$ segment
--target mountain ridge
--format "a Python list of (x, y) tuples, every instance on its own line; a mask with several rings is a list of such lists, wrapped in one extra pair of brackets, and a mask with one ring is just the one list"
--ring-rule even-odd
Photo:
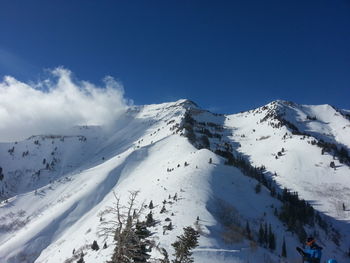
[[(18, 216), (18, 225), (10, 225), (10, 215), (2, 217), (1, 230), (4, 234), (0, 241), (0, 259), (10, 262), (73, 262), (71, 247), (85, 252), (84, 261), (92, 262), (108, 260), (113, 249), (112, 240), (108, 248), (95, 253), (85, 246), (94, 239), (102, 242), (96, 233), (99, 224), (98, 215), (108, 204), (113, 203), (113, 191), (125, 197), (130, 190), (140, 190), (141, 197), (148, 201), (152, 200), (158, 205), (176, 193), (183, 197), (179, 202), (167, 203), (169, 211), (166, 215), (155, 212), (161, 223), (168, 217), (172, 220), (176, 229), (163, 236), (160, 225), (154, 228), (154, 239), (171, 252), (171, 244), (184, 226), (193, 224), (199, 215), (203, 231), (199, 247), (194, 254), (196, 262), (258, 262), (263, 257), (265, 262), (279, 262), (282, 238), (287, 238), (289, 255), (285, 262), (291, 262), (297, 258), (292, 251), (299, 241), (274, 212), (283, 208), (283, 201), (271, 196), (273, 184), (280, 185), (281, 194), (284, 187), (299, 193), (301, 198), (309, 201), (318, 196), (322, 203), (321, 210), (317, 204), (311, 202), (321, 217), (336, 228), (344, 228), (338, 239), (344, 241), (338, 245), (331, 241), (337, 233), (330, 228), (328, 236), (315, 218), (316, 226), (305, 224), (305, 231), (309, 234), (317, 230), (321, 242), (328, 245), (324, 254), (345, 258), (347, 247), (343, 244), (349, 241), (349, 213), (341, 209), (339, 202), (349, 197), (350, 182), (347, 178), (349, 167), (347, 161), (341, 163), (336, 151), (344, 144), (349, 151), (347, 118), (330, 106), (306, 106), (279, 100), (253, 110), (232, 115), (214, 114), (201, 108), (189, 99), (168, 103), (130, 107), (112, 131), (104, 131), (97, 127), (79, 127), (80, 136), (63, 135), (55, 137), (36, 136), (17, 143), (0, 144), (0, 156), (3, 178), (0, 184), (3, 201), (0, 208), (4, 214), (25, 212), (25, 216)], [(259, 224), (272, 222), (278, 244), (276, 250), (270, 251), (261, 244), (254, 248), (246, 236), (234, 242), (226, 236), (236, 234), (222, 219), (222, 211), (228, 210), (233, 212), (231, 219), (239, 225), (250, 222), (255, 241)], [(336, 144), (337, 150), (329, 146), (321, 155), (321, 149), (328, 145), (316, 145), (322, 139), (319, 127), (333, 133), (330, 142)], [(313, 183), (315, 179), (337, 190), (330, 201), (317, 192), (329, 188), (324, 187), (314, 191), (311, 187), (323, 187)], [(245, 165), (261, 178), (243, 176)], [(328, 124), (318, 122), (334, 116), (338, 112), (339, 116)], [(289, 127), (287, 122), (295, 126), (300, 133), (314, 132), (314, 134), (298, 134)], [(154, 248), (151, 255), (155, 259), (161, 257), (161, 253)], [(256, 193), (255, 186), (260, 183), (262, 187), (261, 193)], [(38, 203), (28, 210), (28, 201)], [(68, 241), (73, 232), (78, 237)], [(304, 176), (306, 170), (311, 173), (311, 177)], [(328, 167), (333, 160), (336, 168)], [(334, 130), (329, 130), (334, 124), (338, 124)], [(293, 167), (297, 167), (298, 171), (291, 173)], [(240, 167), (234, 164), (243, 160)], [(330, 180), (327, 174), (334, 174)], [(26, 235), (25, 241), (18, 241)], [(36, 235), (30, 234), (35, 228)]]

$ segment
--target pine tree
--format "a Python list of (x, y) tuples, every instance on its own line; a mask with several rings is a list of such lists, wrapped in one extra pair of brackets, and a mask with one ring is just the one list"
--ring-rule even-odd
[(166, 211), (165, 205), (164, 204), (160, 212), (161, 213), (167, 212)]
[(249, 224), (249, 221), (247, 221), (246, 224), (246, 232), (248, 239), (251, 239), (251, 232)]
[(282, 257), (285, 257), (286, 259), (287, 255), (287, 252), (286, 247), (285, 238), (283, 238), (282, 251), (282, 255), (281, 253)]
[(273, 231), (272, 233), (272, 229), (271, 224), (269, 224), (268, 233), (268, 245), (269, 249), (270, 249), (274, 250), (275, 248), (275, 237)]
[(79, 263), (85, 263), (84, 259), (84, 255), (82, 251), (80, 257), (80, 259), (76, 262)]
[(91, 244), (91, 249), (93, 250), (97, 250), (95, 251), (99, 250), (99, 247), (96, 240), (94, 240), (92, 246)]
[(153, 215), (151, 211), (147, 214), (146, 219), (146, 223), (147, 227), (149, 227), (154, 226), (155, 222), (154, 218), (153, 220)]
[(162, 259), (160, 259), (160, 263), (170, 263), (168, 253), (166, 250), (167, 249), (161, 248), (161, 254), (165, 257)]
[(151, 200), (149, 204), (149, 209), (153, 209), (154, 207), (152, 200)]
[(198, 244), (199, 233), (194, 229), (191, 227), (185, 227), (184, 230), (184, 234), (180, 236), (178, 236), (178, 240), (173, 243), (172, 246), (173, 246), (175, 250), (175, 255), (174, 253), (175, 259), (171, 262), (176, 263), (190, 263), (194, 262), (192, 256), (191, 258), (192, 254), (191, 250), (195, 248)]
[(274, 233), (273, 233), (271, 228), (271, 224), (269, 224), (269, 236), (268, 234), (269, 238), (268, 245), (269, 249), (274, 250), (275, 250), (276, 246), (275, 237)]
[(151, 232), (147, 229), (146, 225), (143, 221), (142, 223), (138, 222), (139, 223), (136, 223), (135, 231), (134, 232), (135, 236), (132, 242), (134, 249), (133, 262), (147, 262), (147, 259), (151, 258), (150, 257), (148, 253), (147, 246), (151, 245), (150, 244), (150, 243), (147, 239), (150, 235), (151, 237)]
[(173, 227), (172, 222), (169, 222), (168, 227), (167, 225), (167, 230), (169, 230), (169, 231), (173, 230)]
[(258, 242), (261, 246), (264, 242), (264, 230), (262, 225), (260, 222), (260, 225), (258, 237)]
[(147, 226), (145, 222), (137, 222), (136, 225), (135, 229), (135, 233), (140, 239), (144, 239), (150, 236), (151, 234), (151, 233), (147, 228)]
[(265, 223), (264, 234), (264, 244), (267, 245), (269, 240), (268, 237), (268, 228), (267, 223)]

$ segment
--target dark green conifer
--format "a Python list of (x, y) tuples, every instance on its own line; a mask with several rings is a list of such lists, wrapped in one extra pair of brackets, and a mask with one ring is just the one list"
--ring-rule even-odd
[(176, 263), (190, 263), (194, 262), (192, 257), (192, 253), (191, 250), (198, 246), (198, 242), (199, 234), (196, 230), (191, 227), (186, 227), (184, 228), (184, 232), (185, 233), (180, 236), (178, 236), (178, 240), (173, 243), (172, 246), (173, 246), (175, 250), (175, 255), (174, 253), (175, 259), (171, 262)]
[(282, 251), (282, 255), (281, 253), (282, 257), (285, 257), (286, 259), (287, 255), (287, 252), (286, 247), (285, 238), (283, 238)]

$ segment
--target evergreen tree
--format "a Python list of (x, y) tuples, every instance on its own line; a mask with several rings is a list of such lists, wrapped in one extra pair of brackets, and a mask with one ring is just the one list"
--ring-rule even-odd
[(138, 222), (137, 224), (136, 222), (135, 232), (135, 236), (132, 243), (133, 243), (134, 249), (133, 262), (141, 263), (142, 262), (147, 262), (147, 260), (151, 257), (149, 256), (147, 247), (151, 244), (150, 243), (147, 239), (150, 235), (151, 237), (151, 232), (147, 229), (146, 225), (143, 221), (142, 223)]
[(286, 259), (287, 255), (287, 252), (286, 247), (285, 238), (283, 238), (282, 251), (282, 255), (281, 253), (282, 257), (285, 257)]
[(169, 230), (169, 231), (173, 230), (173, 227), (172, 222), (169, 222), (168, 227), (167, 225), (167, 230)]
[(276, 191), (275, 187), (272, 186), (270, 191), (270, 195), (273, 197), (275, 197), (276, 193)]
[(91, 249), (93, 250), (97, 250), (95, 251), (99, 250), (99, 247), (96, 240), (94, 240), (92, 246), (91, 244)]
[(249, 221), (247, 221), (246, 224), (246, 233), (248, 238), (251, 239), (251, 232), (249, 224)]
[(260, 222), (260, 226), (258, 236), (258, 242), (261, 246), (264, 242), (264, 230), (262, 225)]
[(84, 256), (83, 251), (80, 256), (80, 259), (76, 262), (79, 263), (85, 263), (84, 258)]
[(161, 248), (161, 254), (165, 257), (162, 259), (160, 259), (160, 263), (170, 263), (168, 253), (166, 250), (167, 249)]
[(268, 245), (269, 249), (274, 250), (275, 250), (276, 246), (275, 240), (275, 236), (273, 232), (272, 233), (271, 224), (269, 224), (269, 232), (268, 237), (269, 235), (269, 240)]
[(147, 226), (145, 222), (137, 222), (136, 225), (135, 229), (135, 233), (139, 239), (145, 239), (150, 236), (151, 236), (151, 232), (147, 229)]
[(191, 227), (185, 227), (184, 230), (184, 234), (180, 236), (177, 236), (178, 240), (173, 243), (172, 246), (173, 246), (175, 250), (175, 255), (174, 253), (175, 259), (171, 262), (176, 263), (190, 263), (194, 262), (192, 256), (191, 258), (192, 254), (191, 250), (195, 248), (198, 244), (199, 233), (194, 229)]
[(264, 244), (267, 245), (269, 240), (268, 232), (268, 228), (267, 223), (265, 223), (264, 234)]
[(155, 222), (154, 218), (153, 220), (153, 215), (151, 211), (147, 214), (146, 219), (146, 223), (147, 227), (149, 227), (154, 226)]
[(153, 209), (154, 207), (152, 200), (151, 200), (149, 204), (149, 209)]
[(161, 213), (167, 212), (166, 211), (165, 205), (164, 204), (160, 212)]

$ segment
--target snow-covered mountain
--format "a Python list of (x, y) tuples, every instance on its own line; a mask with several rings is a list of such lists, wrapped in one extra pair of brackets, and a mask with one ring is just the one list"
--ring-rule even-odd
[[(188, 99), (171, 103), (130, 107), (116, 123), (112, 130), (101, 127), (73, 127), (66, 134), (36, 135), (23, 141), (0, 144), (0, 234), (0, 262), (77, 262), (83, 252), (85, 262), (105, 262), (110, 259), (114, 249), (114, 240), (98, 235), (102, 223), (112, 219), (110, 214), (105, 213), (107, 208), (115, 205), (115, 195), (124, 203), (128, 202), (129, 191), (139, 191), (137, 202), (147, 204), (152, 201), (154, 208), (144, 205), (144, 216), (151, 210), (157, 223), (151, 229), (154, 246), (151, 252), (151, 260), (163, 258), (161, 248), (166, 248), (171, 259), (174, 251), (171, 245), (182, 232), (183, 227), (194, 226), (201, 234), (198, 246), (193, 253), (196, 262), (300, 262), (300, 257), (294, 249), (308, 235), (314, 235), (323, 248), (323, 259), (334, 257), (343, 262), (349, 261), (350, 227), (350, 157), (350, 112), (327, 105), (309, 106), (283, 101), (275, 101), (254, 110), (231, 115), (216, 114), (202, 109)], [(275, 241), (275, 248), (268, 242), (259, 240), (259, 228), (271, 228)], [(281, 257), (283, 240), (287, 247), (287, 257)], [(100, 246), (99, 250), (91, 250), (91, 244), (95, 239)], [(166, 229), (170, 221), (174, 229)]]

